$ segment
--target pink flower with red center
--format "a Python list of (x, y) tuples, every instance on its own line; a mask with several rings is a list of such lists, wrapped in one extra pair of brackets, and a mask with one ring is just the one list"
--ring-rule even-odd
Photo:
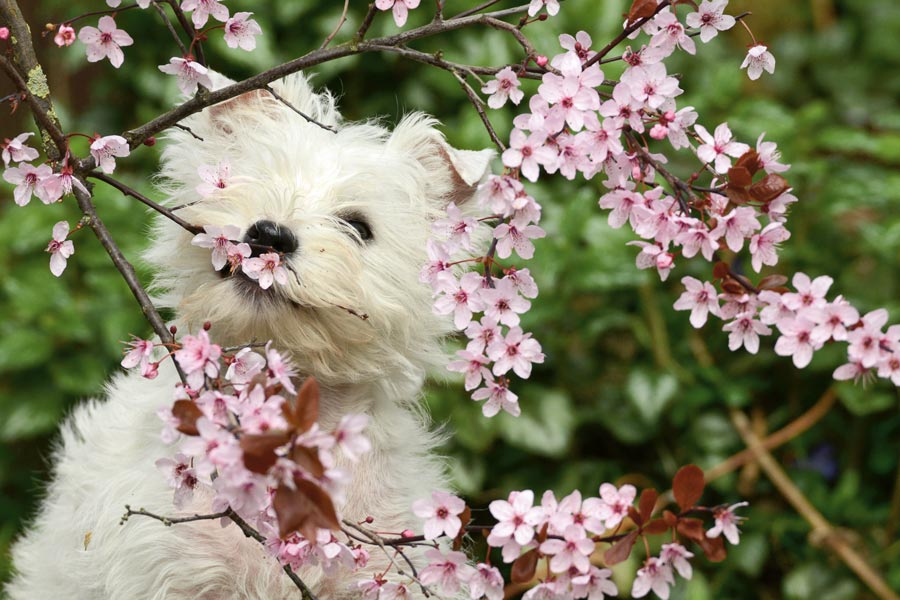
[(450, 255), (446, 245), (433, 239), (429, 238), (426, 242), (426, 250), (428, 257), (428, 261), (422, 268), (419, 275), (419, 281), (423, 283), (429, 283), (434, 287), (440, 283), (438, 275), (450, 269), (451, 263)]
[(759, 135), (757, 142), (756, 149), (758, 155), (757, 160), (764, 170), (768, 173), (779, 173), (787, 171), (791, 165), (782, 164), (778, 161), (782, 158), (775, 142), (767, 141), (763, 141), (766, 132)]
[(771, 266), (777, 264), (778, 260), (777, 252), (778, 244), (790, 238), (790, 233), (781, 223), (776, 222), (768, 224), (761, 232), (752, 236), (750, 241), (749, 248), (751, 255), (751, 263), (753, 268), (756, 272), (760, 271), (763, 264)]
[(659, 244), (653, 244), (641, 241), (631, 241), (626, 244), (640, 247), (641, 250), (636, 257), (636, 265), (638, 269), (643, 269), (656, 268), (660, 277), (661, 281), (665, 281), (674, 265), (674, 255), (666, 250)]
[(362, 414), (350, 414), (342, 417), (338, 425), (335, 429), (333, 433), (336, 445), (342, 450), (343, 454), (353, 461), (358, 460), (361, 455), (371, 450), (371, 442), (362, 433), (369, 423), (369, 419), (368, 415)]
[(492, 529), (487, 539), (489, 546), (498, 547), (505, 545), (507, 541), (513, 540), (520, 546), (524, 546), (533, 540), (535, 533), (535, 528), (541, 521), (543, 514), (543, 509), (539, 506), (534, 506), (534, 493), (530, 490), (512, 491), (506, 500), (493, 500), (488, 507), (491, 513), (498, 522)]
[(675, 310), (691, 310), (690, 322), (694, 328), (701, 328), (705, 323), (709, 314), (718, 316), (719, 310), (718, 293), (710, 282), (702, 282), (690, 276), (685, 276), (681, 281), (686, 290), (674, 304)]
[[(612, 210), (608, 217), (608, 224), (615, 229), (621, 228), (627, 222), (633, 219), (632, 215), (634, 207), (638, 206), (643, 204), (644, 197), (631, 189), (619, 187), (601, 196), (598, 202), (600, 208)], [(633, 182), (627, 182), (627, 185), (633, 187)]]
[(432, 231), (441, 236), (448, 238), (446, 245), (448, 250), (452, 252), (461, 247), (467, 250), (472, 250), (470, 235), (478, 228), (478, 223), (475, 218), (463, 215), (459, 208), (454, 203), (450, 203), (447, 208), (447, 218), (437, 220), (432, 226)]
[(718, 242), (721, 232), (716, 230), (710, 231), (707, 225), (698, 219), (693, 219), (693, 226), (689, 229), (675, 236), (674, 243), (682, 246), (682, 254), (686, 259), (695, 256), (699, 251), (706, 260), (713, 261), (713, 255), (718, 248)]
[(815, 341), (811, 334), (816, 324), (803, 317), (797, 317), (784, 320), (776, 324), (783, 335), (775, 343), (775, 353), (781, 356), (791, 356), (794, 364), (797, 368), (803, 368), (809, 364), (815, 351), (821, 348), (822, 344)]
[(0, 143), (2, 150), (1, 156), (5, 166), (8, 167), (10, 162), (21, 162), (30, 161), (36, 159), (39, 155), (38, 151), (24, 144), (25, 140), (35, 134), (28, 132), (19, 135), (12, 139), (5, 138), (3, 143)]
[(604, 521), (607, 529), (614, 529), (627, 516), (629, 507), (633, 505), (636, 495), (636, 489), (633, 485), (627, 484), (617, 488), (612, 484), (608, 483), (602, 483), (599, 489), (599, 493), (602, 504), (598, 507), (597, 516)]
[(536, 133), (529, 136), (519, 129), (513, 129), (510, 135), (510, 144), (501, 156), (502, 161), (505, 166), (512, 168), (519, 168), (522, 174), (532, 182), (536, 181), (539, 175), (539, 165), (552, 164), (556, 158), (556, 154), (552, 148), (544, 145), (545, 137)]
[(483, 598), (487, 598), (487, 600), (503, 600), (504, 596), (504, 581), (501, 574), (497, 568), (484, 563), (478, 563), (475, 567), (475, 572), (468, 581), (469, 594), (471, 599), (476, 600)]
[(652, 590), (661, 600), (668, 600), (670, 593), (669, 586), (675, 583), (674, 576), (670, 566), (659, 559), (655, 557), (650, 557), (644, 562), (644, 566), (637, 571), (636, 577), (633, 583), (631, 594), (633, 598), (639, 598), (648, 594)]
[(530, 333), (523, 333), (522, 329), (516, 326), (511, 328), (504, 339), (497, 339), (487, 347), (487, 356), (495, 361), (493, 369), (494, 375), (503, 375), (511, 369), (520, 377), (524, 379), (529, 377), (532, 369), (532, 363), (543, 363), (544, 359), (540, 344), (532, 338)]
[(550, 566), (551, 571), (557, 573), (565, 573), (569, 571), (570, 567), (574, 567), (579, 573), (587, 573), (590, 567), (590, 562), (589, 558), (595, 547), (594, 542), (588, 538), (584, 528), (576, 525), (570, 525), (564, 531), (562, 540), (553, 538), (545, 540), (540, 546), (540, 551), (547, 555), (552, 555)]
[(81, 29), (77, 38), (86, 45), (88, 62), (97, 62), (108, 57), (111, 63), (115, 68), (119, 68), (124, 60), (124, 54), (120, 47), (129, 46), (133, 44), (133, 40), (128, 33), (117, 28), (115, 21), (111, 16), (104, 16), (99, 19), (98, 28), (88, 26)]
[(52, 274), (57, 277), (61, 276), (67, 265), (67, 259), (74, 254), (74, 245), (72, 241), (66, 239), (70, 229), (67, 221), (60, 221), (54, 225), (52, 232), (52, 238), (45, 251), (51, 254), (50, 263), (50, 269)]
[(460, 589), (461, 583), (468, 581), (476, 570), (467, 563), (467, 556), (461, 552), (452, 551), (445, 555), (439, 549), (430, 549), (424, 553), (430, 564), (420, 571), (419, 578), (423, 585), (436, 585), (444, 594), (456, 594)]
[(677, 571), (680, 576), (686, 579), (691, 579), (692, 575), (692, 567), (688, 560), (695, 555), (688, 551), (685, 547), (678, 543), (670, 543), (662, 545), (660, 556), (660, 561), (669, 565)]
[(470, 397), (475, 401), (487, 400), (482, 406), (482, 412), (485, 417), (492, 417), (498, 414), (502, 410), (514, 416), (519, 416), (521, 412), (517, 395), (508, 389), (508, 381), (505, 377), (498, 380), (485, 382), (485, 387), (477, 389)]
[(735, 545), (739, 543), (739, 537), (740, 533), (737, 526), (743, 519), (735, 514), (735, 509), (748, 505), (748, 502), (740, 502), (727, 507), (720, 507), (714, 511), (714, 516), (715, 522), (715, 526), (706, 532), (707, 538), (715, 538), (722, 534), (731, 544)]
[(201, 417), (195, 422), (200, 436), (190, 436), (182, 443), (182, 450), (186, 455), (194, 457), (194, 468), (199, 478), (208, 483), (213, 472), (218, 468), (228, 467), (236, 464), (242, 460), (242, 451), (236, 438), (232, 434), (216, 425), (205, 417)]
[(472, 352), (468, 350), (461, 350), (456, 352), (460, 359), (450, 362), (447, 367), (448, 370), (463, 373), (465, 374), (464, 386), (467, 391), (473, 390), (481, 384), (482, 380), (486, 380), (490, 379), (490, 372), (486, 365), (490, 362), (483, 354)]
[(186, 374), (189, 386), (194, 390), (198, 390), (203, 386), (204, 376), (215, 378), (219, 371), (219, 359), (221, 355), (221, 347), (211, 342), (206, 331), (202, 329), (197, 336), (186, 335), (181, 339), (181, 348), (174, 353), (174, 357)]
[(228, 261), (230, 272), (236, 272), (241, 267), (246, 259), (251, 257), (252, 251), (248, 243), (241, 242), (237, 244), (232, 244), (226, 247), (227, 261)]
[(221, 4), (220, 0), (184, 0), (181, 4), (181, 8), (186, 12), (193, 11), (192, 20), (195, 27), (199, 29), (203, 27), (211, 16), (221, 22), (227, 22), (229, 14), (228, 8)]
[(262, 254), (258, 257), (245, 260), (242, 264), (242, 269), (245, 275), (251, 279), (257, 280), (261, 288), (265, 290), (271, 287), (274, 282), (285, 286), (288, 282), (287, 270), (282, 265), (280, 255), (274, 252)]
[(54, 37), (54, 41), (59, 47), (70, 46), (76, 39), (76, 34), (74, 28), (65, 23), (62, 23)]
[(559, 42), (561, 47), (577, 55), (581, 62), (585, 62), (592, 58), (596, 55), (596, 52), (591, 51), (592, 39), (590, 35), (584, 31), (580, 31), (574, 37), (566, 33), (559, 35)]
[(502, 216), (509, 216), (514, 210), (514, 204), (518, 196), (525, 193), (522, 183), (516, 179), (505, 175), (503, 176), (491, 175), (485, 182), (479, 185), (476, 197), (481, 207), (487, 208), (493, 212)]
[(590, 600), (603, 600), (606, 595), (610, 596), (614, 596), (618, 595), (618, 590), (615, 584), (611, 579), (612, 573), (611, 569), (602, 569), (592, 566), (587, 574), (579, 575), (571, 578), (572, 591), (576, 598), (587, 598)]
[(882, 354), (881, 342), (883, 335), (882, 329), (888, 320), (888, 310), (881, 308), (868, 313), (860, 319), (862, 326), (850, 331), (848, 335), (849, 348), (847, 353), (852, 361), (859, 361), (864, 367), (870, 368), (876, 365), (881, 358)]
[(630, 68), (622, 76), (620, 81), (627, 85), (634, 100), (654, 110), (658, 109), (667, 101), (679, 95), (683, 92), (678, 85), (678, 80), (673, 77), (667, 75), (664, 63), (656, 63), (651, 65)]
[(689, 13), (685, 19), (685, 23), (690, 27), (695, 28), (699, 28), (701, 41), (705, 43), (708, 42), (716, 36), (719, 31), (724, 31), (733, 27), (736, 22), (735, 18), (723, 13), (729, 0), (703, 0), (699, 7), (697, 12)]
[(444, 315), (453, 314), (455, 327), (461, 330), (467, 327), (471, 320), (473, 312), (482, 310), (483, 304), (481, 297), (482, 283), (483, 279), (480, 274), (473, 272), (466, 273), (458, 282), (449, 272), (444, 272), (437, 282), (437, 290), (441, 295), (434, 303), (432, 309), (435, 314)]
[(42, 165), (35, 167), (27, 163), (23, 163), (16, 167), (11, 167), (6, 169), (3, 174), (3, 179), (8, 182), (16, 186), (13, 192), (15, 203), (19, 206), (24, 206), (29, 203), (40, 182), (53, 174), (52, 168), (48, 165)]
[(828, 276), (821, 276), (811, 281), (808, 275), (799, 272), (794, 275), (792, 282), (794, 287), (798, 291), (795, 293), (787, 293), (783, 294), (783, 301), (786, 306), (791, 309), (799, 312), (806, 309), (822, 309), (826, 304), (825, 296), (833, 282), (832, 278)]
[(78, 178), (74, 176), (74, 169), (70, 166), (64, 165), (59, 172), (50, 175), (40, 180), (35, 187), (34, 192), (43, 203), (48, 204), (58, 201), (64, 196), (73, 192), (73, 189), (77, 189), (86, 195), (89, 194), (88, 190)]
[(185, 96), (191, 96), (195, 94), (199, 85), (207, 89), (213, 89), (213, 84), (208, 69), (196, 61), (191, 57), (174, 57), (169, 60), (169, 64), (158, 66), (159, 70), (164, 73), (177, 76), (177, 83), (180, 90)]
[(490, 317), (498, 322), (511, 327), (517, 326), (520, 321), (519, 314), (526, 312), (530, 309), (531, 303), (520, 296), (518, 292), (509, 281), (500, 280), (496, 282), (495, 288), (482, 290), (481, 299), (485, 316)]
[(835, 380), (842, 381), (853, 379), (857, 384), (860, 380), (865, 381), (872, 379), (872, 371), (866, 367), (858, 360), (854, 360), (836, 368), (832, 375)]
[(687, 35), (684, 25), (680, 22), (675, 14), (668, 10), (664, 10), (655, 17), (655, 23), (660, 29), (651, 39), (651, 46), (660, 48), (667, 52), (671, 53), (676, 47), (680, 47), (686, 52), (692, 55), (696, 53), (696, 47), (694, 42), (691, 37)]
[(232, 361), (227, 370), (225, 375), (226, 379), (240, 388), (254, 377), (261, 372), (266, 363), (265, 359), (251, 348), (247, 347), (242, 349), (235, 354)]
[(643, 102), (639, 101), (632, 96), (631, 86), (627, 83), (621, 81), (614, 87), (612, 98), (602, 103), (599, 111), (600, 115), (613, 120), (617, 127), (621, 129), (626, 123), (639, 134), (645, 129), (642, 117)]
[(204, 228), (205, 233), (196, 234), (191, 240), (191, 244), (198, 247), (212, 249), (212, 264), (215, 270), (219, 271), (228, 263), (229, 251), (230, 247), (235, 245), (231, 240), (237, 239), (240, 235), (240, 229), (232, 225), (221, 227), (206, 225)]
[(199, 483), (196, 472), (191, 466), (192, 461), (182, 453), (177, 453), (173, 459), (167, 458), (161, 458), (156, 461), (155, 465), (165, 477), (168, 485), (175, 489), (174, 504), (177, 509), (184, 508), (193, 495), (193, 491)]
[(826, 304), (813, 314), (813, 319), (817, 324), (812, 333), (813, 339), (820, 344), (832, 339), (842, 341), (847, 340), (848, 334), (847, 327), (854, 325), (859, 321), (859, 311), (841, 296), (837, 296), (833, 302)]
[(736, 351), (743, 345), (749, 353), (756, 354), (759, 348), (759, 335), (770, 335), (772, 330), (755, 318), (757, 313), (748, 311), (738, 314), (733, 321), (726, 323), (723, 327), (723, 331), (729, 332), (729, 350)]
[(399, 27), (404, 26), (407, 20), (409, 10), (413, 10), (419, 6), (421, 0), (376, 0), (375, 4), (378, 9), (383, 11), (392, 10), (393, 16), (395, 23)]
[(129, 349), (120, 364), (123, 368), (130, 369), (140, 364), (142, 376), (149, 379), (155, 378), (157, 374), (157, 370), (155, 364), (151, 362), (152, 353), (155, 346), (152, 341), (135, 337), (132, 341), (127, 343)]
[(700, 160), (713, 165), (717, 173), (726, 173), (731, 166), (730, 157), (739, 158), (751, 148), (746, 144), (734, 141), (731, 130), (725, 122), (717, 126), (713, 135), (708, 132), (706, 128), (701, 125), (695, 125), (695, 131), (704, 143), (697, 148), (697, 155)]
[(256, 36), (261, 35), (263, 30), (255, 20), (248, 18), (254, 13), (250, 12), (238, 12), (226, 21), (224, 27), (225, 32), (224, 39), (227, 45), (231, 48), (240, 48), (246, 51), (253, 51), (256, 47)]
[(90, 146), (90, 152), (101, 171), (107, 174), (114, 172), (115, 168), (115, 157), (127, 157), (130, 153), (130, 149), (127, 141), (123, 137), (116, 135), (111, 135), (103, 137), (97, 136)]
[(207, 197), (213, 194), (218, 190), (226, 189), (230, 183), (231, 173), (230, 163), (224, 159), (214, 166), (210, 165), (201, 165), (197, 170), (198, 174), (203, 182), (196, 187), (197, 193), (203, 197)]
[(465, 333), (470, 340), (466, 347), (466, 351), (477, 354), (482, 354), (486, 348), (495, 339), (502, 335), (497, 320), (489, 316), (484, 316), (480, 322), (473, 322), (466, 328)]
[(502, 223), (495, 228), (494, 237), (497, 241), (496, 251), (499, 258), (508, 258), (514, 250), (522, 258), (528, 260), (534, 256), (534, 246), (531, 240), (545, 237), (546, 233), (541, 227), (529, 224), (529, 221), (520, 217), (515, 217), (507, 223)]
[(737, 207), (717, 220), (717, 225), (712, 234), (716, 239), (724, 236), (727, 245), (733, 252), (739, 252), (743, 246), (744, 240), (752, 236), (761, 226), (756, 217), (756, 211), (750, 207)]
[(761, 44), (756, 44), (750, 48), (740, 68), (742, 69), (747, 68), (747, 74), (751, 80), (755, 80), (759, 78), (764, 70), (770, 74), (774, 73), (775, 65), (775, 58), (768, 50), (766, 46)]
[(412, 507), (415, 515), (425, 520), (423, 532), (426, 540), (431, 540), (446, 535), (453, 540), (459, 534), (462, 524), (459, 515), (464, 512), (466, 505), (462, 499), (443, 491), (432, 491), (431, 500), (421, 499), (414, 501)]
[(297, 375), (292, 367), (276, 349), (271, 347), (271, 342), (267, 342), (265, 349), (266, 351), (267, 371), (268, 377), (275, 380), (279, 383), (291, 394), (297, 394), (296, 389), (291, 379)]
[(495, 79), (489, 82), (481, 88), (482, 93), (489, 94), (487, 103), (490, 108), (497, 109), (505, 105), (507, 99), (517, 106), (524, 97), (524, 92), (520, 89), (521, 84), (516, 73), (508, 66), (496, 73)]

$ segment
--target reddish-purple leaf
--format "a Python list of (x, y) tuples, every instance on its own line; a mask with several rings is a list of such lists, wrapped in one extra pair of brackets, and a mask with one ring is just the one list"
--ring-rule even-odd
[(295, 531), (299, 531), (307, 539), (314, 540), (319, 528), (338, 530), (340, 526), (331, 498), (322, 488), (307, 480), (295, 477), (295, 490), (283, 485), (278, 487), (274, 495), (273, 504), (279, 524), (279, 535), (283, 538)]
[(306, 379), (298, 392), (296, 399), (293, 403), (287, 402), (283, 405), (282, 410), (286, 420), (300, 433), (307, 432), (318, 419), (318, 409), (320, 392), (318, 383), (314, 377), (311, 376)]
[(537, 549), (535, 548), (522, 555), (513, 562), (511, 569), (510, 579), (513, 584), (521, 584), (526, 583), (532, 580), (536, 571), (538, 559)]
[(679, 469), (673, 479), (672, 489), (674, 497), (682, 512), (686, 511), (693, 507), (702, 495), (705, 485), (705, 479), (703, 471), (695, 465), (686, 465)]
[(654, 519), (642, 527), (641, 531), (645, 534), (650, 535), (657, 535), (668, 531), (670, 527), (665, 519), (660, 518), (658, 519)]
[(627, 508), (629, 518), (638, 526), (642, 525), (644, 521), (643, 520), (638, 510), (631, 506)]
[(658, 4), (657, 0), (634, 0), (629, 10), (627, 18), (627, 24), (630, 25), (642, 18), (646, 18), (652, 16), (656, 11)]
[(773, 274), (765, 277), (761, 280), (758, 286), (761, 289), (766, 289), (771, 290), (779, 288), (783, 286), (788, 282), (788, 278), (786, 276), (778, 274)]
[(725, 547), (724, 541), (722, 536), (714, 538), (708, 538), (704, 535), (701, 539), (697, 540), (698, 545), (702, 548), (708, 560), (712, 562), (722, 562), (727, 556), (727, 551)]
[(315, 478), (319, 478), (324, 475), (325, 469), (320, 460), (318, 452), (316, 449), (300, 445), (295, 445), (288, 456), (303, 469)]
[(467, 532), (466, 529), (467, 525), (471, 522), (471, 509), (467, 504), (461, 514), (460, 512), (459, 518), (461, 522), (461, 526), (459, 532), (453, 542), (452, 546), (455, 551), (459, 551), (462, 545), (463, 538)]
[(715, 280), (723, 279), (729, 276), (730, 272), (730, 268), (728, 264), (722, 261), (719, 261), (714, 264), (713, 271), (713, 276)]
[(750, 149), (740, 157), (737, 160), (733, 168), (742, 168), (747, 170), (752, 175), (762, 169), (762, 166), (759, 161), (759, 156), (755, 149)]
[(749, 170), (742, 166), (736, 166), (728, 169), (728, 177), (729, 185), (737, 189), (749, 187), (752, 183), (752, 176)]
[(622, 562), (628, 558), (640, 532), (636, 530), (630, 532), (604, 552), (604, 561), (607, 566), (611, 566)]
[(200, 435), (195, 422), (200, 418), (204, 416), (199, 407), (192, 400), (177, 400), (172, 407), (172, 415), (179, 421), (179, 425), (175, 428), (179, 431), (187, 435), (195, 436)]
[(779, 175), (773, 173), (767, 175), (761, 180), (754, 184), (749, 189), (749, 193), (753, 199), (763, 203), (768, 203), (775, 199), (790, 188), (789, 184), (786, 179)]
[(705, 538), (705, 530), (702, 520), (695, 518), (679, 518), (676, 529), (677, 533), (687, 538), (698, 542), (704, 538)]
[(275, 463), (278, 457), (275, 452), (277, 448), (284, 445), (290, 441), (289, 433), (280, 432), (269, 432), (262, 434), (243, 434), (240, 438), (240, 445), (243, 452), (243, 461), (246, 468), (254, 473), (265, 474)]
[(658, 496), (656, 489), (649, 488), (642, 491), (639, 501), (639, 513), (643, 524), (649, 521), (654, 509)]

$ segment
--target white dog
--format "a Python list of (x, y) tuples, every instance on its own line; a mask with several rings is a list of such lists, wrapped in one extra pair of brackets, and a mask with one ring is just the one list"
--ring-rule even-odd
[[(190, 246), (191, 234), (160, 218), (148, 258), (158, 269), (157, 285), (163, 302), (177, 311), (179, 332), (196, 332), (206, 320), (212, 322), (211, 338), (223, 345), (269, 340), (292, 357), (302, 373), (316, 376), (322, 387), (320, 424), (330, 430), (346, 412), (366, 412), (371, 418), (367, 434), (374, 448), (360, 462), (344, 466), (353, 475), (342, 516), (359, 521), (373, 515), (377, 529), (398, 531), (421, 524), (411, 513), (411, 502), (446, 486), (440, 462), (432, 453), (436, 442), (417, 406), (425, 369), (443, 361), (440, 343), (450, 325), (431, 311), (431, 290), (418, 282), (431, 223), (451, 201), (465, 204), (487, 172), (492, 152), (458, 151), (448, 146), (427, 116), (407, 116), (392, 133), (373, 123), (343, 124), (330, 95), (313, 93), (302, 75), (272, 85), (292, 105), (337, 133), (308, 122), (266, 92), (253, 92), (203, 111), (183, 122), (193, 133), (173, 129), (162, 169), (171, 204), (186, 221), (201, 225), (237, 225), (245, 232), (266, 220), (289, 232), (287, 261), (299, 277), (265, 292), (238, 277), (222, 277), (212, 269), (209, 250)], [(107, 390), (108, 400), (88, 402), (77, 408), (64, 426), (54, 459), (54, 477), (35, 523), (12, 549), (16, 576), (6, 590), (13, 600), (239, 599), (295, 599), (299, 593), (266, 550), (234, 526), (223, 528), (215, 520), (169, 526), (138, 516), (119, 526), (125, 504), (173, 516), (172, 492), (153, 462), (174, 452), (160, 441), (159, 407), (170, 404), (177, 377), (169, 365), (152, 382), (133, 374), (114, 377)], [(228, 161), (232, 173), (229, 185), (206, 201), (197, 196), (198, 167)], [(354, 597), (347, 579), (326, 577), (312, 569), (299, 574), (322, 599)], [(209, 498), (198, 494), (185, 513), (209, 513)], [(384, 570), (386, 559), (373, 549), (369, 573)]]

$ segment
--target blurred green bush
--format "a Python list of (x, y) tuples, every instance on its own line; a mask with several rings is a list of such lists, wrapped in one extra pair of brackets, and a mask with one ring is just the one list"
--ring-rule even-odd
[[(680, 464), (692, 462), (709, 468), (743, 447), (728, 418), (729, 406), (754, 412), (773, 430), (799, 415), (833, 384), (830, 372), (843, 361), (837, 348), (822, 351), (802, 372), (772, 353), (770, 338), (757, 356), (727, 352), (726, 336), (712, 324), (697, 332), (672, 307), (682, 275), (706, 276), (705, 266), (681, 261), (667, 284), (636, 268), (628, 233), (610, 229), (596, 204), (601, 183), (555, 180), (531, 190), (544, 206), (547, 233), (529, 267), (544, 291), (524, 321), (540, 340), (549, 359), (527, 382), (517, 382), (523, 417), (485, 420), (457, 381), (438, 373), (427, 394), (431, 412), (453, 432), (447, 448), (455, 482), (477, 507), (518, 487), (594, 493), (602, 479), (663, 486)], [(752, 141), (763, 131), (781, 147), (799, 203), (793, 208), (780, 271), (833, 275), (834, 288), (866, 311), (883, 305), (899, 316), (897, 263), (900, 258), (900, 140), (900, 6), (893, 0), (815, 0), (792, 2), (734, 0), (730, 11), (754, 10), (750, 23), (756, 36), (770, 46), (778, 61), (775, 74), (751, 83), (738, 68), (750, 39), (740, 27), (700, 48), (699, 58), (672, 63), (686, 91), (679, 105), (694, 105), (707, 126), (726, 120), (743, 140)], [(8, 187), (3, 187), (0, 208), (0, 499), (0, 581), (9, 573), (6, 549), (35, 507), (57, 423), (77, 400), (98, 393), (121, 355), (121, 339), (150, 332), (132, 299), (100, 247), (87, 233), (76, 236), (76, 253), (62, 279), (50, 277), (43, 248), (53, 222), (79, 218), (72, 205), (15, 207)], [(774, 453), (810, 500), (900, 591), (900, 476), (900, 420), (896, 389), (882, 382), (865, 387), (837, 385), (840, 402), (821, 423)], [(808, 540), (809, 527), (753, 468), (717, 480), (705, 499), (709, 504), (745, 498), (751, 502), (742, 542), (725, 564), (708, 568), (702, 559), (693, 581), (677, 585), (673, 598), (772, 598), (838, 600), (869, 597), (861, 584), (837, 559)], [(57, 50), (49, 35), (37, 41), (63, 121), (73, 131), (113, 133), (141, 124), (171, 104), (175, 83), (156, 70), (174, 52), (158, 19), (135, 11), (121, 14), (118, 21), (139, 43), (126, 51), (126, 67), (113, 73), (109, 64), (87, 65), (80, 46)], [(490, 143), (452, 76), (389, 56), (360, 56), (317, 68), (315, 82), (340, 95), (343, 112), (350, 120), (422, 110), (438, 115), (452, 144), (476, 149)], [(257, 53), (238, 53), (214, 41), (207, 50), (212, 65), (234, 78), (249, 75), (316, 46), (335, 25), (341, 3), (230, 1), (231, 10), (254, 10), (265, 32)], [(557, 51), (556, 32), (588, 29), (597, 43), (617, 32), (626, 3), (567, 0), (558, 18), (528, 27), (538, 48), (549, 55)], [(516, 48), (495, 31), (472, 30), (416, 45), (476, 65), (516, 59)], [(142, 207), (98, 185), (96, 204), (128, 256), (136, 261), (146, 241), (148, 215)], [(22, 4), (34, 27), (99, 7), (89, 0), (46, 0)], [(148, 195), (157, 149), (143, 148), (119, 166), (124, 178)], [(24, 108), (0, 123), (0, 136), (9, 137), (31, 126)], [(507, 135), (513, 109), (490, 113), (501, 135)], [(354, 1), (344, 35), (360, 22), (366, 4)], [(371, 34), (396, 31), (390, 19), (380, 14)], [(412, 25), (426, 20), (425, 10), (412, 12)], [(449, 0), (450, 11), (476, 4)]]

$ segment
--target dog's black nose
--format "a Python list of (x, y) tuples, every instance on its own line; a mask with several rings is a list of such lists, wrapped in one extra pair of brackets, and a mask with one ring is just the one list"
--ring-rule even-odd
[(260, 220), (250, 226), (244, 236), (244, 241), (251, 244), (252, 256), (257, 256), (268, 251), (259, 246), (268, 246), (281, 253), (290, 254), (298, 249), (298, 241), (291, 230), (272, 221), (266, 220)]

